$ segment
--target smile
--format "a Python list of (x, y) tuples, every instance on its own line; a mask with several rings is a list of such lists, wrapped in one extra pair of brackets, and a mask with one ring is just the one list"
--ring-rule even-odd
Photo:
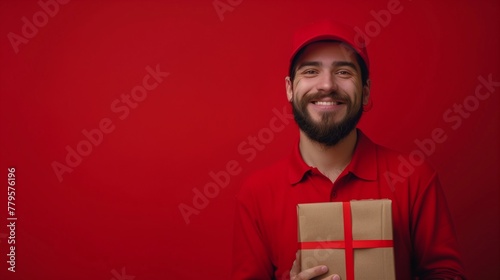
[(311, 106), (311, 109), (317, 112), (323, 112), (321, 113), (331, 112), (331, 113), (335, 112), (339, 112), (340, 110), (344, 110), (346, 105), (348, 104), (348, 101), (340, 98), (324, 97), (323, 98), (319, 98), (313, 99), (310, 101), (309, 106)]
[(344, 104), (343, 102), (335, 101), (313, 101), (312, 103), (316, 105), (324, 106), (328, 106), (339, 105)]

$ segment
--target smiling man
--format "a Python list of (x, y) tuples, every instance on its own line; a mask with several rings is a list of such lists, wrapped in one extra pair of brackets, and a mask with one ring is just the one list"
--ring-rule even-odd
[[(329, 21), (321, 21), (298, 31), (294, 38), (289, 75), (286, 79), (286, 95), (292, 106), (294, 117), (300, 129), (299, 140), (290, 156), (248, 178), (238, 194), (234, 241), (234, 259), (232, 279), (285, 279), (302, 280), (328, 274), (327, 267), (321, 265), (305, 270), (300, 268), (297, 235), (297, 204), (319, 202), (338, 202), (365, 199), (392, 199), (394, 248), (397, 279), (465, 279), (451, 220), (441, 188), (435, 172), (427, 163), (416, 168), (412, 174), (395, 183), (388, 180), (385, 174), (398, 174), (399, 156), (405, 156), (374, 143), (356, 127), (370, 98), (369, 63), (366, 48), (358, 43), (354, 29)], [(338, 275), (331, 275), (323, 279), (340, 279)]]

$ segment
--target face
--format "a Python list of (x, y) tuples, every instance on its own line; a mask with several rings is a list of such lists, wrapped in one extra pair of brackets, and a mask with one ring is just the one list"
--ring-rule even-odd
[(288, 76), (286, 82), (287, 96), (292, 105), (295, 119), (300, 128), (310, 139), (328, 146), (333, 146), (350, 133), (356, 126), (362, 114), (363, 106), (368, 103), (369, 95), (369, 81), (366, 86), (362, 86), (361, 71), (356, 59), (355, 53), (347, 46), (339, 42), (317, 42), (307, 46), (297, 61), (295, 71), (295, 77), (293, 83)]

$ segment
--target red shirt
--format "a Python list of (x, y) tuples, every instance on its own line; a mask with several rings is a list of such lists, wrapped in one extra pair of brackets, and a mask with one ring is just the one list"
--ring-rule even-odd
[(301, 203), (349, 201), (355, 199), (377, 199), (388, 198), (392, 200), (396, 276), (397, 280), (414, 279), (462, 279), (463, 271), (455, 235), (446, 202), (435, 171), (420, 158), (400, 154), (375, 144), (358, 129), (358, 140), (350, 163), (333, 184), (318, 169), (308, 166), (303, 160), (297, 145), (290, 157), (256, 173), (246, 180), (238, 195), (234, 239), (234, 250), (232, 279), (289, 279), (289, 272), (298, 249), (297, 232), (297, 214), (296, 205)]

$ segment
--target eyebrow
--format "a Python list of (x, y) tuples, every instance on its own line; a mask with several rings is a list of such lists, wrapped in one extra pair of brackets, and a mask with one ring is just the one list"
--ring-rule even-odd
[[(335, 67), (341, 67), (346, 66), (352, 68), (352, 69), (357, 71), (358, 68), (355, 66), (357, 65), (352, 62), (348, 61), (335, 61), (335, 62), (331, 64)], [(321, 62), (313, 61), (306, 61), (299, 64), (296, 71), (300, 70), (302, 68), (309, 66), (313, 66), (318, 67), (322, 65), (322, 63)]]

